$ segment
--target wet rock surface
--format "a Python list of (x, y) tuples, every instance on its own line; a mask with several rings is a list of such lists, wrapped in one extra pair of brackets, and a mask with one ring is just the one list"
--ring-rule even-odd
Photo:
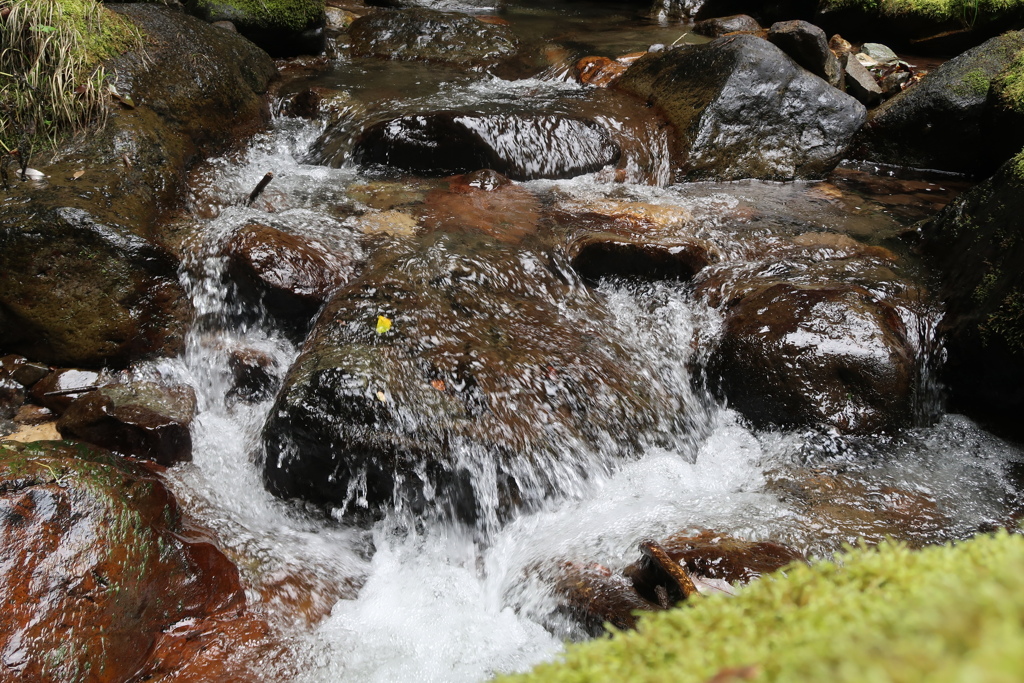
[(694, 23), (693, 32), (708, 37), (717, 38), (728, 33), (739, 32), (749, 32), (753, 33), (762, 30), (761, 26), (752, 16), (742, 14), (703, 19)]
[(838, 59), (831, 51), (824, 31), (818, 27), (805, 21), (793, 20), (794, 21), (777, 22), (770, 27), (767, 36), (768, 40), (777, 46), (801, 66), (823, 79), (834, 87), (840, 87), (842, 80), (842, 70)]
[(77, 680), (124, 681), (166, 673), (170, 661), (177, 676), (214, 676), (205, 680), (243, 679), (254, 674), (236, 655), (211, 662), (212, 652), (247, 652), (269, 645), (267, 625), (248, 612), (236, 569), (208, 538), (184, 522), (169, 491), (144, 468), (97, 448), (69, 442), (40, 442), (32, 444), (0, 443), (0, 514), (4, 543), (0, 551), (0, 585), (4, 586), (5, 608), (0, 618), (0, 656), (7, 674), (26, 680)]
[(908, 340), (906, 327), (893, 306), (877, 299), (863, 287), (836, 284), (821, 286), (780, 283), (752, 287), (737, 301), (727, 304), (722, 343), (711, 359), (708, 375), (721, 378), (721, 390), (728, 398), (730, 404), (760, 428), (776, 426), (793, 427), (827, 424), (844, 433), (868, 434), (904, 426), (910, 422), (915, 375), (914, 352)]
[(917, 84), (896, 95), (873, 111), (864, 129), (858, 136), (852, 151), (858, 157), (886, 163), (971, 173), (990, 173), (1024, 145), (1023, 116), (1006, 108), (992, 86), (1024, 44), (1024, 32), (1010, 32), (986, 42), (950, 60), (928, 74)]
[(554, 115), (507, 114), (495, 115), (466, 114), (457, 112), (439, 112), (430, 114), (407, 116), (376, 124), (363, 132), (355, 143), (352, 156), (357, 163), (382, 166), (406, 172), (429, 176), (443, 176), (468, 173), (482, 169), (492, 169), (516, 180), (544, 178), (567, 178), (595, 171), (618, 160), (619, 150), (604, 128), (590, 120)]
[(1015, 227), (1024, 211), (1024, 183), (1017, 159), (1005, 164), (994, 176), (961, 195), (922, 229), (922, 248), (940, 272), (942, 282), (940, 295), (948, 308), (942, 324), (948, 358), (943, 373), (956, 408), (1018, 436), (1022, 434), (1019, 415), (1024, 402), (1024, 282), (1021, 275), (1024, 256), (1024, 241)]
[(34, 385), (31, 391), (31, 397), (38, 404), (46, 407), (58, 415), (62, 414), (78, 397), (97, 388), (106, 381), (101, 380), (101, 373), (91, 370), (71, 368), (61, 368), (53, 371)]
[(641, 558), (618, 573), (596, 563), (564, 562), (556, 571), (555, 593), (564, 613), (577, 622), (588, 633), (595, 636), (602, 634), (607, 623), (619, 629), (635, 629), (639, 613), (668, 609), (700, 593), (733, 595), (734, 587), (743, 585), (795, 562), (807, 561), (803, 555), (792, 548), (773, 542), (754, 542), (707, 530), (676, 534), (661, 542), (646, 540), (639, 544)]
[(363, 56), (373, 56), (387, 59), (418, 60), (477, 67), (494, 64), (515, 54), (518, 48), (518, 40), (508, 27), (480, 21), (468, 15), (422, 8), (378, 11), (355, 20), (349, 28), (352, 54)]
[(705, 45), (681, 47), (662, 54), (650, 55), (635, 63), (615, 85), (660, 108), (675, 128), (677, 146), (673, 157), (677, 178), (730, 180), (740, 178), (785, 179), (822, 177), (839, 162), (852, 138), (864, 122), (867, 113), (859, 103), (804, 70), (770, 42), (752, 36), (739, 35), (720, 38)]
[[(519, 499), (559, 485), (553, 473), (572, 464), (559, 461), (580, 447), (628, 453), (658, 419), (683, 419), (682, 411), (652, 410), (679, 402), (667, 388), (640, 378), (600, 305), (573, 277), (567, 266), (501, 243), (484, 234), (432, 233), (382, 253), (360, 278), (338, 292), (325, 309), (287, 377), (262, 434), (267, 454), (264, 475), (268, 488), (276, 495), (339, 507), (346, 516), (382, 510), (401, 501), (421, 513), (474, 520), (533, 501)], [(481, 468), (493, 473), (485, 479), (472, 474)]]
[(71, 403), (57, 422), (57, 427), (63, 437), (77, 439), (126, 455), (153, 460), (164, 466), (192, 460), (192, 443), (190, 428), (196, 409), (196, 396), (189, 386), (169, 386), (143, 381), (136, 382), (109, 384), (81, 396)]
[(235, 286), (241, 299), (254, 314), (264, 311), (299, 338), (304, 337), (312, 320), (333, 291), (353, 276), (356, 267), (348, 256), (337, 254), (317, 241), (261, 224), (249, 224), (236, 231), (223, 248), (228, 260), (226, 275)]
[[(59, 365), (124, 365), (136, 358), (174, 354), (181, 349), (188, 304), (177, 278), (177, 259), (161, 245), (156, 225), (160, 211), (178, 204), (186, 169), (203, 154), (211, 153), (262, 124), (265, 104), (262, 95), (274, 70), (268, 57), (243, 38), (226, 33), (186, 15), (150, 5), (118, 5), (116, 10), (133, 21), (151, 38), (144, 51), (123, 56), (107, 67), (117, 74), (117, 91), (137, 105), (113, 113), (104, 130), (65, 150), (56, 163), (45, 167), (46, 182), (15, 184), (0, 209), (0, 348)], [(202, 52), (202, 61), (188, 58)]]

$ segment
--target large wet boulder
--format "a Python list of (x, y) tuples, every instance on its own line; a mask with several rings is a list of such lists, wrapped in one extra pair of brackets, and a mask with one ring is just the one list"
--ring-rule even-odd
[(727, 303), (721, 342), (710, 360), (708, 373), (732, 406), (759, 428), (825, 425), (842, 433), (867, 434), (898, 428), (910, 423), (916, 378), (915, 351), (908, 338), (907, 329), (896, 308), (866, 288), (848, 283), (814, 284), (768, 282), (752, 285)]
[(626, 335), (616, 329), (602, 305), (564, 264), (482, 234), (469, 232), (432, 232), (382, 250), (359, 278), (340, 290), (325, 308), (282, 386), (264, 429), (266, 486), (277, 495), (337, 508), (336, 515), (350, 518), (395, 507), (428, 516), (453, 516), (486, 524), (511, 507), (537, 505), (547, 492), (561, 490), (607, 458), (619, 457), (672, 431), (669, 425), (686, 418), (679, 387), (668, 386), (639, 366)]
[(693, 32), (708, 37), (717, 38), (728, 33), (741, 32), (755, 33), (762, 30), (761, 25), (753, 18), (745, 14), (734, 15), (704, 19), (696, 22), (693, 27)]
[(922, 248), (942, 276), (941, 296), (947, 308), (941, 327), (948, 356), (942, 375), (949, 387), (953, 408), (1019, 437), (1024, 435), (1020, 418), (1024, 403), (1024, 237), (1020, 229), (1020, 218), (1024, 213), (1024, 155), (1017, 155), (993, 176), (958, 197), (932, 221), (922, 228)]
[[(237, 569), (203, 534), (186, 523), (169, 491), (146, 469), (103, 450), (72, 442), (0, 443), (0, 525), (4, 541), (0, 548), (0, 584), (3, 588), (4, 609), (0, 615), (0, 661), (9, 680), (66, 681), (81, 680), (118, 682), (148, 679), (158, 673), (183, 676), (180, 680), (253, 680), (252, 672), (233, 668), (238, 659), (225, 656), (210, 662), (202, 652), (249, 652), (269, 635), (266, 624), (248, 612)], [(187, 673), (211, 676), (190, 678)]]
[(516, 55), (519, 41), (507, 26), (483, 22), (468, 15), (417, 7), (408, 9), (379, 11), (356, 19), (349, 28), (349, 34), (352, 54), (359, 56), (371, 56), (389, 59), (426, 61), (472, 67), (492, 65)]
[(186, 385), (165, 386), (149, 381), (108, 384), (85, 394), (73, 401), (57, 422), (57, 427), (63, 437), (78, 439), (122, 454), (155, 461), (164, 466), (192, 460), (191, 422), (196, 412), (196, 398), (193, 390)]
[(619, 160), (620, 150), (603, 127), (591, 120), (550, 114), (478, 114), (454, 112), (438, 112), (427, 114), (404, 116), (370, 126), (356, 140), (351, 156), (357, 163), (381, 166), (426, 176), (444, 176), (467, 173), (483, 169), (492, 169), (512, 179), (567, 178), (596, 171)]
[(181, 347), (187, 304), (177, 278), (177, 261), (169, 252), (135, 233), (121, 221), (102, 221), (87, 210), (65, 206), (57, 208), (6, 205), (1, 211), (8, 220), (0, 230), (0, 346), (49, 363), (82, 365), (125, 364), (132, 358), (172, 353)]
[(928, 74), (917, 84), (906, 89), (872, 111), (866, 126), (855, 142), (852, 153), (859, 158), (898, 165), (972, 173), (990, 173), (1024, 145), (1024, 107), (1002, 96), (1001, 80), (1024, 47), (1024, 32), (1017, 31), (994, 38), (954, 58)]
[(264, 93), (275, 68), (268, 56), (245, 39), (207, 25), (190, 16), (161, 7), (134, 4), (116, 6), (116, 11), (135, 22), (148, 38), (143, 47), (106, 65), (123, 100), (134, 103), (111, 112), (106, 127), (61, 150), (55, 163), (41, 167), (49, 177), (42, 182), (15, 182), (0, 206), (0, 348), (57, 365), (124, 365), (140, 357), (174, 354), (181, 349), (188, 312), (187, 299), (177, 277), (178, 260), (162, 243), (158, 230), (160, 212), (178, 204), (188, 167), (204, 155), (217, 152), (262, 125), (268, 115)]
[(852, 138), (864, 121), (867, 113), (860, 103), (803, 69), (774, 45), (751, 35), (726, 36), (704, 45), (685, 46), (663, 53), (653, 53), (637, 61), (615, 85), (660, 108), (675, 129), (676, 145), (672, 158), (678, 178), (725, 180), (751, 178), (782, 180), (823, 177), (840, 161)]
[(236, 30), (275, 57), (289, 57), (302, 54), (318, 54), (324, 50), (325, 0), (185, 0), (185, 5), (189, 12), (210, 23), (224, 21), (232, 22)]

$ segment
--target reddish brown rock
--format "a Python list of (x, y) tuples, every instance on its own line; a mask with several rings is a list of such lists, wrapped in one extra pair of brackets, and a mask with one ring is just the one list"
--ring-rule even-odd
[(709, 374), (731, 405), (759, 428), (825, 425), (847, 434), (869, 434), (906, 425), (911, 417), (915, 375), (915, 355), (897, 307), (876, 297), (864, 287), (848, 283), (804, 284), (785, 282), (756, 283), (727, 301), (723, 337), (709, 364)]
[(228, 393), (229, 397), (239, 399), (246, 402), (257, 402), (270, 397), (279, 385), (278, 364), (270, 354), (251, 348), (237, 348), (230, 351), (228, 362), (232, 375), (233, 385)]
[(186, 386), (164, 386), (149, 382), (108, 385), (84, 395), (71, 404), (58, 421), (57, 426), (63, 437), (79, 439), (126, 455), (130, 455), (167, 465), (192, 460), (190, 426), (196, 410), (196, 400), (193, 390)]
[(268, 314), (304, 333), (311, 321), (330, 294), (351, 276), (353, 269), (348, 259), (334, 253), (319, 242), (260, 224), (249, 224), (236, 232), (224, 249), (228, 262), (229, 276), (237, 284), (244, 299), (261, 301)]
[(489, 169), (452, 177), (447, 190), (439, 189), (430, 192), (426, 197), (423, 208), (422, 225), (429, 231), (456, 232), (465, 231), (485, 234), (507, 243), (518, 243), (528, 236), (536, 233), (540, 221), (541, 207), (536, 197), (501, 174)]
[[(145, 468), (101, 449), (68, 442), (39, 442), (31, 444), (0, 444), (0, 580), (5, 609), (0, 610), (0, 661), (7, 680), (115, 682), (150, 679), (162, 671), (165, 680), (253, 680), (241, 670), (231, 670), (231, 658), (211, 658), (217, 642), (225, 653), (270, 646), (267, 625), (247, 612), (237, 570), (208, 538), (185, 523), (170, 492)], [(187, 664), (207, 660), (206, 677), (188, 675)]]
[(100, 373), (96, 371), (70, 368), (55, 370), (35, 384), (29, 394), (34, 402), (48, 408), (58, 415), (62, 414), (78, 397), (96, 388), (101, 384)]
[(604, 630), (604, 624), (609, 623), (620, 629), (634, 629), (637, 621), (636, 611), (653, 611), (659, 609), (658, 605), (643, 598), (637, 593), (629, 579), (598, 564), (584, 564), (566, 561), (561, 567), (555, 590), (563, 611), (577, 621), (591, 634), (598, 635)]
[(0, 358), (0, 376), (7, 376), (24, 387), (29, 388), (50, 373), (50, 367), (43, 364), (32, 362), (22, 356), (12, 354)]
[(575, 65), (576, 74), (579, 81), (584, 84), (599, 87), (606, 87), (619, 78), (625, 71), (627, 66), (617, 61), (606, 57), (594, 56), (581, 58)]

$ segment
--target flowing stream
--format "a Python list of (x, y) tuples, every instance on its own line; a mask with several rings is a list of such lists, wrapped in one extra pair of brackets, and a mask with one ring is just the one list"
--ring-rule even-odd
[[(648, 383), (670, 389), (661, 433), (636, 458), (576, 450), (566, 458), (554, 492), (537, 493), (538, 504), (472, 529), (455, 522), (424, 521), (398, 509), (370, 526), (355, 526), (274, 498), (262, 485), (260, 435), (273, 398), (251, 404), (231, 396), (230, 351), (241, 346), (268, 354), (282, 376), (300, 349), (259, 316), (241, 315), (224, 275), (221, 247), (234, 230), (254, 220), (314, 239), (357, 260), (370, 248), (352, 206), (365, 211), (350, 189), (374, 180), (344, 157), (330, 166), (310, 163), (328, 145), (342, 154), (355, 131), (388, 115), (442, 108), (481, 111), (559, 111), (590, 96), (566, 76), (572, 56), (626, 53), (677, 39), (683, 28), (590, 15), (572, 3), (554, 9), (521, 3), (504, 8), (516, 28), (572, 46), (542, 74), (521, 81), (412, 64), (337, 59), (330, 70), (288, 87), (296, 91), (313, 83), (343, 90), (350, 96), (333, 137), (320, 139), (325, 123), (281, 116), (240, 155), (212, 160), (194, 177), (185, 279), (198, 315), (184, 358), (162, 361), (141, 371), (194, 386), (201, 406), (193, 428), (194, 461), (167, 473), (186, 511), (216, 531), (247, 585), (249, 600), (293, 646), (293, 662), (266, 661), (266, 680), (331, 681), (480, 681), (555, 657), (565, 642), (584, 635), (558, 608), (551, 587), (550, 569), (564, 561), (595, 562), (615, 572), (637, 559), (637, 542), (690, 529), (711, 529), (751, 540), (772, 540), (820, 557), (862, 537), (875, 542), (888, 533), (916, 545), (960, 538), (1010, 521), (1019, 504), (1014, 475), (1022, 453), (961, 416), (944, 414), (929, 372), (937, 359), (931, 332), (938, 312), (926, 308), (906, 314), (919, 335), (918, 426), (893, 436), (843, 437), (825, 430), (757, 431), (705, 388), (696, 373), (720, 332), (721, 316), (680, 283), (604, 281), (597, 287), (613, 327)], [(599, 172), (565, 180), (529, 181), (522, 186), (548, 203), (585, 203), (607, 198), (685, 210), (736, 263), (756, 263), (749, 239), (768, 245), (786, 225), (813, 226), (871, 240), (900, 235), (912, 221), (935, 212), (927, 194), (949, 198), (940, 180), (902, 182), (871, 170), (845, 168), (826, 183), (762, 183), (669, 185), (663, 145), (657, 129), (621, 125), (622, 136), (641, 136), (623, 179)], [(774, 227), (739, 232), (725, 218), (753, 207)], [(262, 200), (247, 208), (240, 202), (268, 170), (275, 175)], [(792, 492), (826, 480), (828, 494), (812, 500)], [(516, 145), (550, 145), (560, 141), (516, 138)], [(609, 129), (616, 126), (615, 109), (602, 114)]]

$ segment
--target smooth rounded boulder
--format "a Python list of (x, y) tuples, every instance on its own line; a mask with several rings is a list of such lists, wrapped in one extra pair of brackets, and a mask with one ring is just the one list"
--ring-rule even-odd
[(703, 45), (688, 45), (662, 53), (651, 53), (633, 64), (615, 86), (661, 109), (675, 130), (674, 168), (677, 180), (731, 180), (743, 178), (782, 180), (823, 177), (842, 159), (848, 145), (865, 120), (867, 112), (860, 103), (802, 68), (772, 43), (750, 35), (729, 35)]

